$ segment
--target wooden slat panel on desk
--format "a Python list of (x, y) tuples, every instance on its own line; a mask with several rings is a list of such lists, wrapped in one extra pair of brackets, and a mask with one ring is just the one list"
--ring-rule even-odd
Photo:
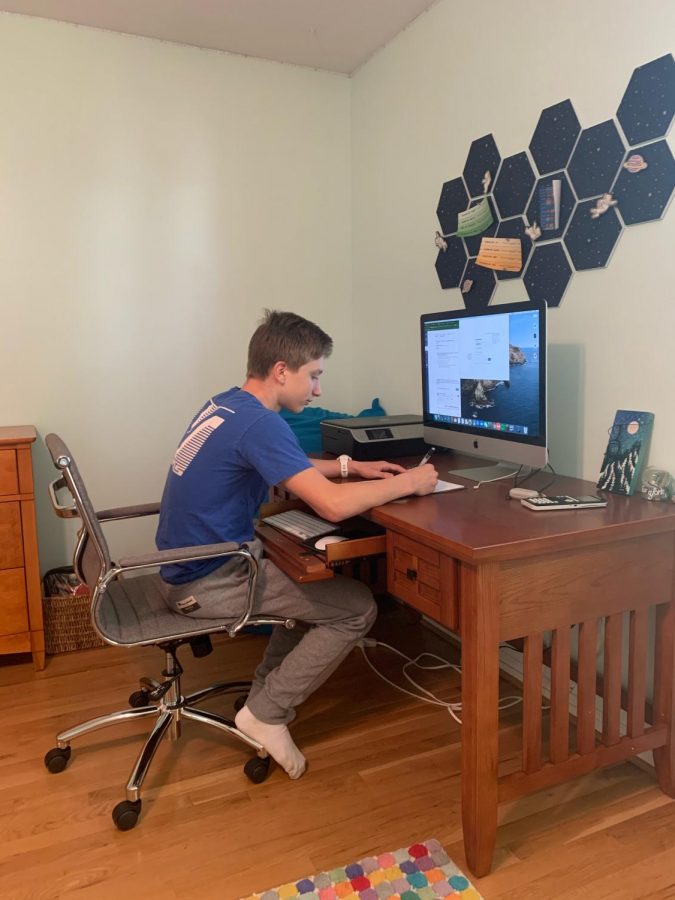
[(542, 764), (542, 676), (543, 638), (541, 634), (532, 634), (525, 637), (524, 656), (523, 710), (523, 770), (527, 773), (532, 773), (540, 769)]
[(580, 623), (577, 677), (578, 690), (577, 701), (577, 732), (576, 736), (577, 752), (581, 755), (589, 753), (595, 748), (596, 685), (597, 675), (596, 657), (597, 653), (597, 620), (591, 619)]
[(551, 670), (551, 709), (550, 732), (550, 757), (553, 764), (566, 761), (569, 755), (569, 702), (570, 680), (570, 627), (563, 626), (553, 632), (553, 640)]
[(648, 610), (637, 610), (631, 612), (629, 630), (629, 671), (628, 694), (627, 729), (629, 737), (637, 737), (644, 733), (645, 713), (647, 649)]
[(605, 627), (604, 664), (603, 731), (603, 742), (609, 746), (618, 742), (620, 737), (621, 681), (623, 616), (620, 612), (606, 618)]

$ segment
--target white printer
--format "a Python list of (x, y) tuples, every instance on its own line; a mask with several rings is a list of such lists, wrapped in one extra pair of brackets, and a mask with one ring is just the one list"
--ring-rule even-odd
[(423, 437), (422, 417), (418, 415), (396, 415), (390, 416), (329, 419), (321, 421), (320, 427), (323, 450), (337, 455), (346, 454), (356, 460), (389, 459), (395, 457), (423, 454), (427, 447)]

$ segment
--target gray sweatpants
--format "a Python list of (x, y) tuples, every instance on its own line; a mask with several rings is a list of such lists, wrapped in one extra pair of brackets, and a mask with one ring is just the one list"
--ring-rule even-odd
[[(275, 625), (262, 660), (255, 672), (247, 705), (256, 718), (269, 724), (288, 723), (295, 717), (295, 708), (324, 682), (371, 627), (376, 617), (377, 608), (369, 589), (360, 582), (338, 576), (333, 579), (306, 584), (294, 583), (269, 560), (261, 558), (262, 546), (258, 540), (247, 545), (259, 561), (259, 572), (252, 614), (282, 616), (298, 620), (294, 630)], [(243, 612), (246, 600), (248, 566), (244, 560), (233, 558), (208, 576), (183, 585), (167, 585), (166, 600), (171, 608), (192, 617), (205, 619), (231, 617), (234, 622)]]

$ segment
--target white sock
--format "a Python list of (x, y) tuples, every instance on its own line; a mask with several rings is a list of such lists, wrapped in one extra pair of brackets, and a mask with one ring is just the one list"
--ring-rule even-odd
[(299, 779), (306, 769), (306, 760), (294, 742), (286, 725), (282, 724), (268, 724), (257, 719), (246, 705), (235, 715), (235, 726), (245, 734), (261, 743), (270, 756), (285, 770), (291, 779)]

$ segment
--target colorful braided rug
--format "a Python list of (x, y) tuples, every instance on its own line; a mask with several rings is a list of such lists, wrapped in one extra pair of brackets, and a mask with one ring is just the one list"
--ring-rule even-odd
[(481, 896), (451, 860), (438, 841), (431, 839), (396, 851), (367, 857), (355, 863), (281, 885), (277, 888), (254, 894), (241, 900), (450, 900), (482, 900)]

